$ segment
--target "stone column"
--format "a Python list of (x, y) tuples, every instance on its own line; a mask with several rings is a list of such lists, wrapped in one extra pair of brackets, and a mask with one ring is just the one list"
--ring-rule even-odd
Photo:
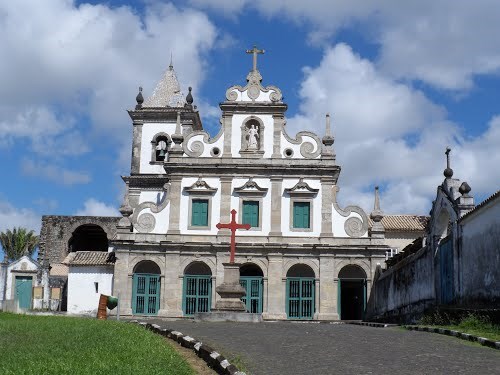
[(42, 266), (42, 278), (43, 296), (42, 308), (46, 308), (50, 310), (50, 296), (49, 275), (49, 264), (47, 263)]
[(333, 204), (332, 199), (332, 191), (334, 180), (330, 178), (322, 178), (321, 181), (322, 203), (321, 213), (322, 215), (321, 232), (320, 237), (333, 237), (332, 224), (332, 208)]
[(319, 310), (318, 319), (327, 320), (338, 319), (338, 315), (336, 309), (336, 291), (337, 283), (334, 284), (334, 259), (332, 255), (321, 255), (319, 266), (320, 270), (319, 285)]
[(224, 133), (223, 148), (223, 152), (222, 157), (228, 157), (228, 158), (232, 157), (231, 149), (232, 127), (232, 115), (224, 113), (223, 112), (222, 119), (222, 125)]
[(281, 211), (282, 207), (282, 186), (283, 178), (271, 178), (271, 228), (269, 236), (275, 236), (282, 237), (281, 226), (281, 219), (282, 215)]
[(181, 191), (181, 187), (182, 177), (178, 176), (172, 176), (170, 182), (171, 183), (170, 190), (170, 208), (169, 227), (166, 235), (180, 234), (179, 224), (180, 218), (180, 211)]
[(263, 279), (263, 302), (262, 311), (263, 313), (267, 313), (268, 311), (268, 297), (269, 299), (268, 290), (268, 279), (269, 278), (265, 277)]
[(283, 259), (281, 254), (270, 254), (268, 257), (269, 264), (268, 271), (268, 285), (267, 312), (262, 313), (263, 319), (286, 319), (285, 302), (285, 288), (282, 279)]
[(315, 284), (315, 297), (314, 301), (315, 307), (315, 312), (313, 316), (313, 319), (317, 319), (319, 318), (320, 310), (320, 303), (319, 303), (321, 295), (320, 293), (321, 293), (319, 278), (315, 278), (314, 282)]
[(281, 137), (283, 126), (285, 121), (284, 119), (284, 115), (280, 114), (278, 115), (273, 115), (274, 124), (273, 137), (273, 153), (271, 157), (274, 158), (282, 158), (281, 151)]
[(133, 121), (133, 135), (132, 146), (131, 169), (131, 173), (132, 175), (140, 173), (140, 161), (142, 138), (142, 130), (143, 126), (142, 122)]
[(165, 254), (165, 268), (163, 272), (165, 276), (162, 282), (164, 285), (164, 292), (161, 297), (162, 301), (161, 305), (165, 311), (165, 315), (171, 317), (182, 317), (182, 283), (183, 279), (179, 277), (184, 271), (180, 268), (180, 251), (174, 250), (175, 251), (170, 251)]
[[(115, 250), (117, 260), (114, 266), (113, 287), (113, 294), (120, 299), (119, 305), (120, 311), (120, 315), (132, 315), (132, 307), (131, 303), (132, 297), (132, 275), (129, 275), (129, 254), (128, 250)], [(116, 310), (113, 310), (114, 314), (116, 314)]]
[[(220, 223), (227, 223), (231, 221), (230, 213), (231, 209), (231, 195), (232, 181), (232, 177), (220, 177), (221, 185), (221, 191), (220, 214)], [(220, 229), (217, 234), (225, 234), (229, 235), (229, 229)]]

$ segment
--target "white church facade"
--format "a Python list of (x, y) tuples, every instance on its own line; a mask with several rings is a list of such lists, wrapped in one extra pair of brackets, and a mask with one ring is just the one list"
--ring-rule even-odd
[[(140, 88), (135, 109), (128, 112), (132, 121), (133, 137), (130, 175), (123, 176), (126, 192), (120, 211), (122, 218), (43, 217), (40, 261), (46, 269), (67, 267), (67, 277), (63, 295), (73, 312), (88, 312), (88, 307), (79, 308), (71, 290), (85, 290), (89, 293), (98, 293), (98, 287), (120, 298), (120, 313), (126, 315), (156, 315), (168, 317), (188, 317), (211, 310), (219, 297), (214, 289), (223, 282), (224, 265), (229, 259), (230, 230), (216, 228), (217, 223), (229, 223), (231, 210), (236, 209), (238, 223), (250, 224), (250, 230), (238, 230), (236, 237), (236, 263), (240, 264), (240, 283), (247, 290), (244, 300), (248, 312), (262, 314), (263, 319), (362, 319), (377, 266), (383, 266), (388, 249), (376, 189), (374, 209), (369, 216), (358, 206), (339, 207), (337, 198), (340, 169), (336, 162), (329, 116), (325, 117), (325, 134), (318, 135), (306, 130), (292, 136), (286, 132), (286, 106), (279, 87), (262, 85), (262, 77), (257, 67), (258, 49), (253, 48), (254, 62), (245, 86), (231, 86), (226, 93), (226, 100), (221, 103), (220, 131), (214, 137), (205, 131), (190, 90), (187, 96), (182, 95), (172, 64), (167, 70), (150, 97), (144, 99)], [(409, 243), (421, 233), (405, 234)], [(93, 268), (88, 277), (82, 276), (86, 266)], [(71, 285), (71, 280), (77, 280), (87, 286)], [(106, 252), (108, 256), (94, 257), (97, 252)], [(81, 299), (88, 303), (96, 296)], [(58, 277), (64, 281), (64, 272)]]

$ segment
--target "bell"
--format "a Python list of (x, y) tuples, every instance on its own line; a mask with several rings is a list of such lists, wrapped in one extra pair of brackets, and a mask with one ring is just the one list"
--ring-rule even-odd
[(159, 155), (160, 157), (164, 157), (165, 155), (165, 151), (162, 149), (161, 148)]

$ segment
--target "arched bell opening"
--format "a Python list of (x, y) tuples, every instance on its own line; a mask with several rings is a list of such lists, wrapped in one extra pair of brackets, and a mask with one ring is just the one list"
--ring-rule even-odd
[(183, 292), (183, 303), (182, 305), (184, 316), (192, 316), (197, 313), (204, 312), (209, 312), (211, 308), (212, 282), (211, 278), (212, 274), (210, 267), (202, 262), (192, 262), (184, 269)]
[(108, 240), (106, 232), (99, 225), (91, 224), (84, 224), (86, 225), (79, 226), (73, 233), (68, 243), (68, 252), (85, 251), (108, 251)]
[(132, 300), (132, 308), (133, 314), (140, 315), (157, 315), (159, 310), (160, 299), (161, 271), (160, 267), (153, 261), (146, 260), (138, 263), (134, 268), (133, 277)]
[(286, 276), (286, 312), (288, 319), (312, 319), (315, 312), (315, 274), (313, 269), (309, 266), (305, 264), (296, 264), (289, 269)]
[(356, 265), (347, 265), (340, 270), (338, 277), (338, 308), (341, 320), (362, 320), (363, 318), (366, 307), (366, 280), (367, 276), (364, 270), (360, 267)]
[(246, 293), (242, 300), (246, 307), (246, 311), (250, 313), (262, 313), (263, 299), (263, 272), (261, 268), (255, 264), (251, 263), (246, 263), (240, 267), (240, 285), (245, 289)]

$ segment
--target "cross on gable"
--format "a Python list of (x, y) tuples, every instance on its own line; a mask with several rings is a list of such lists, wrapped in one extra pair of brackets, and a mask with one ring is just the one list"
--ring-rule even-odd
[(236, 230), (239, 229), (243, 229), (247, 230), (251, 228), (250, 224), (238, 224), (236, 221), (236, 214), (237, 212), (234, 208), (231, 212), (232, 219), (230, 223), (222, 224), (223, 223), (219, 223), (215, 226), (219, 229), (227, 229), (231, 230), (231, 234), (230, 257), (230, 263), (234, 263), (235, 251), (235, 238)]
[(253, 71), (256, 71), (257, 69), (257, 54), (264, 54), (265, 52), (265, 50), (259, 50), (254, 44), (253, 49), (249, 50), (246, 50), (246, 53), (249, 54), (253, 54)]

